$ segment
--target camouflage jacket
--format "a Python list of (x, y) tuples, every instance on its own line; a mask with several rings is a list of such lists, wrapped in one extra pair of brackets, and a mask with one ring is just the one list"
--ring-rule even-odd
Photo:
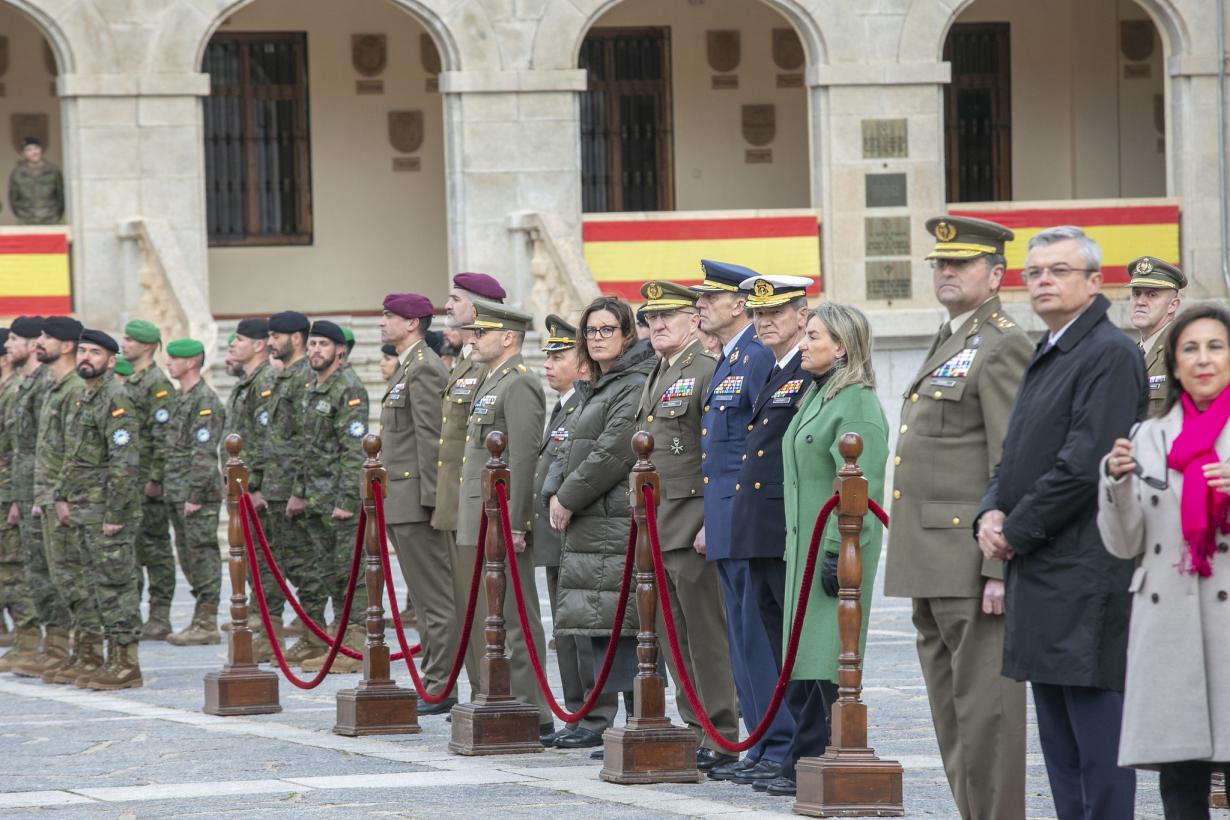
[(303, 419), (305, 394), (315, 377), (305, 356), (276, 375), (272, 393), (268, 400), (268, 432), (264, 442), (261, 490), (267, 500), (286, 500), (293, 496), (304, 499), (306, 458), (303, 436)]
[(124, 386), (130, 397), (134, 417), (140, 427), (139, 452), (143, 482), (162, 483), (165, 464), (166, 425), (170, 418), (170, 409), (175, 399), (175, 390), (169, 379), (154, 363), (128, 378)]
[(41, 169), (35, 170), (22, 158), (14, 168), (10, 176), (9, 200), (19, 224), (32, 225), (62, 224), (65, 206), (63, 177), (59, 167), (44, 158)]
[(73, 369), (57, 382), (53, 382), (47, 391), (40, 411), (34, 465), (34, 504), (48, 508), (57, 499), (55, 491), (65, 460), (69, 441), (65, 420), (85, 384)]
[[(15, 415), (12, 410), (16, 403), (21, 377), (19, 373), (12, 373), (0, 386), (0, 500), (5, 508), (14, 499), (13, 486), (13, 425), (15, 421)], [(0, 509), (0, 515), (7, 510)]]
[(17, 396), (9, 411), (13, 417), (9, 423), (12, 451), (13, 500), (30, 504), (34, 499), (34, 472), (39, 416), (50, 385), (49, 371), (43, 366), (39, 366), (36, 370), (22, 378), (17, 387)]
[(314, 379), (306, 394), (304, 422), (304, 439), (310, 472), (307, 477), (305, 502), (308, 512), (327, 515), (335, 508), (357, 513), (360, 503), (359, 488), (360, 470), (365, 458), (360, 441), (366, 435), (369, 415), (368, 398), (365, 388), (341, 368), (320, 385)]
[[(91, 385), (82, 383), (68, 404), (64, 425), (67, 448), (54, 488), (55, 497), (77, 507), (86, 507), (88, 518), (76, 522), (84, 524), (102, 523), (136, 526), (141, 518), (141, 477), (139, 447), (140, 426), (131, 410), (131, 400), (125, 387), (109, 373)], [(93, 513), (100, 514), (101, 520), (95, 520)]]
[(253, 492), (261, 490), (264, 468), (263, 457), (270, 417), (267, 407), (276, 384), (277, 374), (267, 362), (262, 362), (253, 372), (242, 377), (233, 388), (227, 403), (223, 440), (233, 432), (242, 437), (241, 458), (249, 470), (249, 490)]
[(166, 463), (163, 485), (163, 495), (173, 503), (188, 501), (197, 504), (221, 501), (223, 489), (218, 450), (225, 421), (225, 413), (221, 401), (214, 390), (202, 380), (186, 392), (178, 395), (171, 410), (171, 416), (166, 426)]

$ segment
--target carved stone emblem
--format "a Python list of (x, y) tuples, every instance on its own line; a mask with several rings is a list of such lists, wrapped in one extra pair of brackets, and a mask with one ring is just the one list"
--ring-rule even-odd
[(377, 76), (385, 69), (387, 61), (387, 37), (383, 34), (353, 34), (352, 39), (352, 62), (355, 69), (360, 75), (367, 77)]
[(1152, 56), (1155, 47), (1154, 28), (1153, 23), (1148, 20), (1125, 20), (1120, 22), (1120, 46), (1122, 54), (1126, 59), (1134, 61), (1142, 61), (1147, 60)]
[(9, 42), (7, 36), (0, 36), (0, 77), (7, 71), (9, 62)]
[(434, 77), (440, 73), (442, 67), (440, 54), (433, 39), (430, 34), (424, 32), (420, 35), (421, 59), (421, 64), (425, 72), (429, 75)]
[(36, 137), (45, 148), (49, 143), (49, 119), (46, 113), (12, 113), (11, 118), (11, 137), (15, 152), (21, 152), (24, 146), (25, 137)]
[(388, 133), (390, 144), (398, 151), (402, 153), (412, 153), (418, 150), (422, 145), (424, 136), (424, 116), (421, 110), (389, 111), (388, 116)]
[(787, 71), (792, 71), (802, 67), (805, 61), (805, 54), (801, 41), (793, 28), (773, 28), (772, 33), (772, 54), (775, 64), (780, 68)]
[(763, 146), (772, 142), (775, 137), (776, 126), (775, 121), (775, 104), (749, 104), (742, 106), (742, 133), (747, 142), (755, 146)]
[(706, 32), (707, 56), (710, 67), (716, 72), (729, 72), (734, 70), (739, 64), (741, 57), (741, 36), (739, 30), (711, 30)]

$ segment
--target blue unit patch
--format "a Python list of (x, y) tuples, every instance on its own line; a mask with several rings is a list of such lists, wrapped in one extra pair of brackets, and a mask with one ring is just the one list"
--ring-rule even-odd
[(170, 416), (169, 411), (165, 408), (160, 408), (155, 411), (153, 418), (159, 424), (164, 424), (169, 420)]
[(206, 428), (198, 428), (195, 433), (195, 437), (198, 442), (203, 444), (208, 442), (211, 437), (210, 431)]
[(263, 409), (257, 413), (256, 419), (259, 426), (264, 427), (268, 427), (270, 419), (269, 410)]
[(348, 434), (352, 437), (358, 438), (364, 435), (366, 431), (366, 427), (364, 423), (359, 421), (353, 421), (348, 428)]
[(130, 443), (131, 439), (130, 433), (125, 429), (121, 428), (114, 431), (111, 437), (112, 443), (117, 447), (123, 447)]

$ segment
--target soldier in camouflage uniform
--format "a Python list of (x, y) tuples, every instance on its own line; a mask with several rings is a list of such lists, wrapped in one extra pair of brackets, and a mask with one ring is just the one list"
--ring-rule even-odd
[(63, 177), (60, 169), (43, 156), (43, 147), (36, 137), (26, 137), (24, 141), (23, 156), (11, 173), (9, 192), (10, 203), (20, 225), (62, 224), (64, 215), (64, 196)]
[(121, 342), (124, 358), (131, 363), (132, 373), (125, 381), (131, 400), (134, 419), (140, 426), (140, 460), (144, 481), (142, 490), (141, 521), (136, 537), (136, 582), (141, 593), (147, 572), (149, 579), (149, 618), (141, 631), (142, 640), (163, 640), (171, 633), (170, 608), (175, 586), (175, 557), (171, 546), (167, 505), (163, 493), (166, 425), (170, 418), (170, 408), (174, 400), (174, 387), (154, 361), (154, 354), (161, 342), (160, 330), (148, 321), (134, 319), (126, 324)]
[[(28, 649), (37, 647), (40, 632), (25, 574), (25, 562), (17, 524), (3, 519), (0, 523), (0, 624), (3, 623), (5, 609), (13, 621), (14, 631), (7, 634), (9, 646), (15, 644), (19, 635), (22, 639), (22, 646)], [(4, 351), (0, 356), (0, 509), (8, 511), (13, 501), (12, 453), (10, 415), (9, 410), (15, 401), (20, 380), (8, 351)], [(8, 328), (0, 328), (0, 344), (7, 343), (9, 332)]]
[[(323, 622), (328, 592), (321, 569), (322, 556), (317, 555), (305, 526), (307, 455), (304, 443), (304, 414), (306, 394), (314, 378), (305, 353), (310, 323), (305, 315), (291, 310), (270, 316), (269, 325), (271, 355), (282, 364), (267, 406), (268, 434), (265, 440), (264, 468), (260, 492), (253, 494), (253, 504), (269, 506), (268, 534), (271, 546), (286, 576), (296, 587), (299, 600), (306, 614), (319, 624)], [(286, 658), (289, 663), (298, 663), (320, 652), (323, 643), (313, 636), (306, 635), (287, 650)]]
[(220, 472), (218, 448), (225, 419), (223, 406), (218, 396), (200, 377), (205, 355), (203, 343), (192, 339), (177, 339), (167, 345), (168, 369), (172, 378), (179, 382), (180, 389), (167, 424), (164, 489), (181, 567), (190, 584), (195, 603), (193, 619), (188, 627), (167, 637), (167, 642), (177, 646), (215, 644), (221, 642), (216, 622), (221, 586), (221, 555), (218, 539), (218, 527), (223, 485)]
[[(307, 530), (321, 561), (325, 584), (331, 596), (335, 623), (339, 622), (353, 556), (356, 520), (360, 502), (358, 479), (365, 457), (360, 443), (367, 432), (368, 396), (364, 386), (346, 362), (346, 340), (341, 328), (331, 321), (315, 321), (309, 334), (308, 361), (316, 376), (306, 395), (304, 423), (304, 440), (311, 470), (306, 480)], [(344, 644), (361, 652), (367, 632), (362, 624), (367, 604), (365, 585), (356, 583), (356, 587)], [(362, 661), (338, 655), (330, 671), (335, 673), (356, 672), (362, 669)], [(302, 662), (303, 671), (315, 671), (323, 665), (324, 652)]]
[(97, 626), (92, 622), (77, 627), (72, 662), (55, 673), (53, 682), (74, 683), (77, 687), (108, 690), (143, 686), (137, 651), (141, 621), (135, 573), (135, 543), (140, 520), (141, 476), (139, 447), (140, 431), (127, 390), (108, 372), (118, 350), (118, 342), (99, 330), (82, 331), (76, 357), (81, 386), (66, 411), (64, 460), (52, 484), (56, 520), (68, 535), (66, 539), (81, 568), (72, 574), (76, 583), (85, 578), (108, 650), (104, 666)]

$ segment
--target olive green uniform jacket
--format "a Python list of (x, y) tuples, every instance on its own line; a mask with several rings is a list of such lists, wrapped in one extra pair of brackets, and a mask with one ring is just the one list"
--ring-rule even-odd
[(368, 398), (365, 387), (348, 377), (344, 369), (340, 368), (319, 384), (314, 377), (305, 395), (305, 410), (303, 424), (304, 449), (308, 456), (309, 472), (306, 478), (304, 499), (307, 512), (329, 518), (334, 508), (357, 514), (360, 504), (361, 469), (365, 459), (361, 443), (366, 434), (369, 415)]
[(166, 426), (171, 416), (171, 409), (176, 397), (176, 392), (170, 381), (157, 365), (152, 364), (129, 377), (123, 385), (130, 395), (133, 415), (140, 426), (140, 448), (139, 453), (144, 481), (162, 484), (165, 466), (166, 436)]
[(252, 372), (241, 377), (233, 388), (227, 402), (225, 424), (223, 430), (223, 440), (232, 433), (240, 435), (242, 442), (240, 456), (249, 470), (248, 488), (252, 493), (261, 490), (261, 478), (263, 474), (263, 457), (269, 428), (270, 416), (268, 408), (276, 382), (276, 373), (267, 362), (261, 362)]
[(14, 168), (10, 176), (9, 198), (11, 206), (20, 225), (41, 225), (62, 224), (65, 206), (63, 176), (56, 165), (45, 159), (41, 163), (41, 167), (36, 170), (23, 157)]
[(283, 501), (293, 497), (304, 498), (307, 467), (303, 428), (306, 392), (316, 378), (305, 356), (277, 373), (266, 408), (268, 419), (262, 462), (261, 491), (268, 501)]
[(131, 411), (131, 399), (125, 387), (109, 373), (90, 387), (80, 380), (67, 410), (65, 422), (66, 436), (64, 456), (52, 483), (51, 492), (56, 501), (66, 501), (74, 507), (74, 524), (107, 524), (129, 526), (140, 519), (141, 511), (141, 483), (139, 449), (140, 424)]
[(439, 444), (435, 521), (435, 529), (455, 531), (459, 529), (459, 509), (461, 497), (462, 463), (466, 449), (466, 433), (472, 405), (479, 387), (488, 372), (486, 367), (468, 357), (458, 357), (448, 378), (443, 395)]
[(75, 370), (71, 370), (60, 379), (52, 382), (46, 391), (39, 414), (37, 440), (34, 463), (34, 504), (48, 509), (55, 500), (55, 489), (68, 447), (65, 419), (85, 384)]
[(390, 378), (383, 397), (380, 420), (381, 424), (382, 459), (388, 472), (388, 491), (386, 507), (386, 523), (395, 524), (427, 522), (436, 506), (437, 486), (440, 456), (442, 408), (440, 398), (448, 379), (448, 372), (438, 355), (420, 339), (403, 352), (400, 363)]
[(40, 366), (31, 373), (23, 377), (17, 387), (18, 394), (12, 407), (13, 414), (11, 439), (12, 449), (12, 500), (25, 504), (34, 503), (34, 473), (38, 435), (38, 426), (41, 409), (51, 385), (50, 371), (44, 366)]
[(222, 497), (223, 485), (220, 469), (218, 448), (225, 421), (225, 412), (219, 397), (202, 379), (190, 389), (176, 397), (166, 429), (165, 471), (163, 494), (170, 503), (189, 502), (204, 506), (209, 505), (215, 507)]
[(579, 389), (574, 389), (567, 401), (554, 408), (547, 424), (535, 469), (534, 482), (534, 495), (533, 546), (535, 566), (559, 567), (563, 539), (562, 534), (551, 527), (549, 516), (549, 499), (543, 492), (547, 477), (561, 447), (570, 435), (567, 425), (570, 418), (581, 404), (583, 396)]
[(1161, 414), (1168, 396), (1167, 375), (1165, 360), (1165, 350), (1174, 324), (1172, 320), (1162, 331), (1145, 357), (1145, 365), (1147, 373), (1148, 397), (1148, 417), (1156, 417)]

